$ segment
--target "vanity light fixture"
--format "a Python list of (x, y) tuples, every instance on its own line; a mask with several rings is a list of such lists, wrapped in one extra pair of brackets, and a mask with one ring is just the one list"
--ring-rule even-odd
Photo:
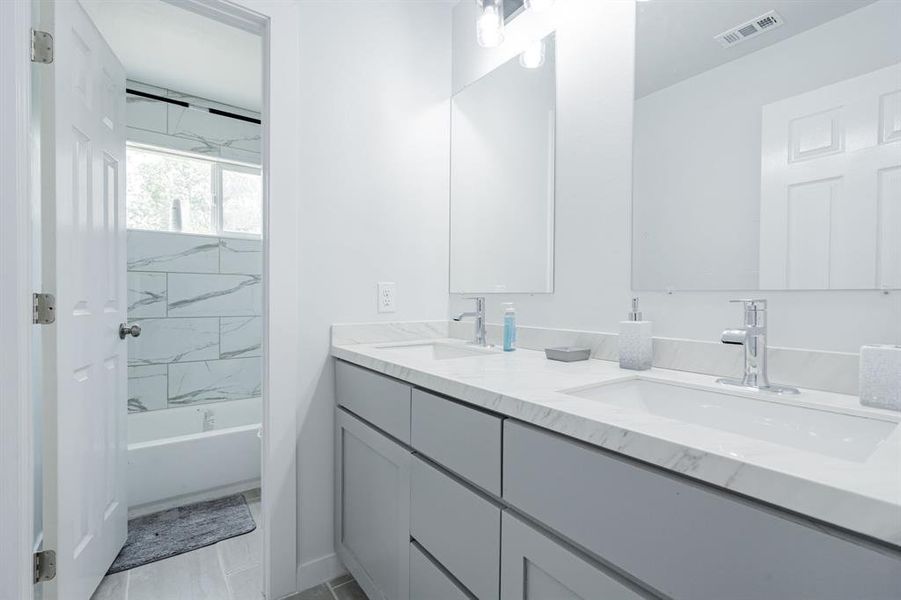
[(553, 5), (555, 0), (524, 0), (524, 5), (527, 10), (533, 10), (538, 13), (547, 9)]
[(531, 69), (536, 69), (542, 66), (545, 61), (545, 44), (543, 39), (531, 41), (527, 46), (524, 51), (520, 54), (519, 61), (524, 68)]
[(479, 45), (483, 47), (490, 48), (499, 46), (504, 41), (504, 19), (503, 0), (476, 0), (479, 8), (479, 15), (477, 19), (477, 40)]

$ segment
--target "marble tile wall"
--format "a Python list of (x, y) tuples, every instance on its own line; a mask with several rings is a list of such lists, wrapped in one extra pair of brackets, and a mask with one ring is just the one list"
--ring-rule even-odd
[(128, 319), (142, 326), (141, 337), (129, 339), (128, 408), (130, 412), (165, 409), (171, 407), (238, 399), (259, 396), (261, 388), (262, 296), (262, 244), (260, 240), (213, 237), (165, 232), (128, 230)]
[(173, 99), (183, 100), (193, 105), (189, 108), (131, 94), (127, 95), (127, 137), (129, 141), (253, 164), (261, 164), (261, 128), (259, 124), (206, 112), (205, 108), (212, 108), (247, 117), (259, 119), (259, 113), (184, 94), (175, 91), (128, 80), (127, 88)]

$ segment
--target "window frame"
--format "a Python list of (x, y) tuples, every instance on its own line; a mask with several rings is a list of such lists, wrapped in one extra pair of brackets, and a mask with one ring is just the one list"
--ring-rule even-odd
[[(211, 164), (211, 190), (212, 194), (211, 211), (211, 221), (214, 231), (207, 233), (190, 232), (156, 229), (128, 228), (143, 231), (153, 231), (188, 235), (250, 239), (257, 240), (262, 239), (262, 233), (233, 232), (223, 229), (223, 214), (224, 208), (222, 174), (224, 170), (258, 175), (262, 178), (262, 169), (260, 165), (227, 159), (211, 157), (201, 154), (130, 141), (126, 141), (126, 150), (131, 149), (168, 156), (202, 161)], [(128, 175), (126, 159), (126, 179)], [(262, 210), (262, 196), (260, 200)]]

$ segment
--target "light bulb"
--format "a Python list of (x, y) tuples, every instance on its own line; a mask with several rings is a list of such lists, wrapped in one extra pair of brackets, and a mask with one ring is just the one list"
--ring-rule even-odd
[(477, 39), (480, 46), (489, 48), (498, 46), (504, 41), (504, 27), (503, 0), (477, 0), (480, 9), (480, 13), (477, 22)]
[(533, 69), (541, 67), (545, 61), (545, 45), (543, 40), (536, 40), (529, 43), (525, 50), (520, 54), (519, 61), (524, 68)]
[(533, 10), (537, 12), (543, 11), (547, 9), (554, 4), (554, 0), (525, 0), (524, 5), (527, 10)]

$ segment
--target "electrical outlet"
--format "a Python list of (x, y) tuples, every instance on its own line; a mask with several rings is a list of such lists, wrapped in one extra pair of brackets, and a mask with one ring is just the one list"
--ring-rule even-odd
[(379, 313), (392, 313), (396, 311), (396, 283), (392, 282), (378, 282), (377, 286), (378, 290), (378, 304), (377, 309)]

